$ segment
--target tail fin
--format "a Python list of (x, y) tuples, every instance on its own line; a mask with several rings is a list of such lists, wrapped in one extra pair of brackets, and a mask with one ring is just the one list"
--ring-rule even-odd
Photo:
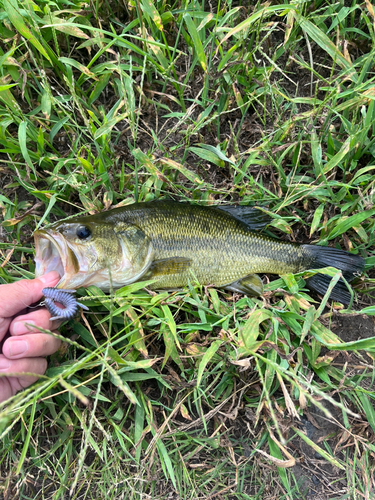
[[(312, 245), (302, 245), (310, 260), (309, 266), (312, 270), (331, 266), (341, 271), (345, 279), (350, 282), (357, 276), (361, 274), (364, 268), (365, 262), (363, 258), (345, 251), (329, 247), (325, 247)], [(322, 274), (317, 274), (307, 279), (307, 286), (312, 289), (323, 295), (325, 294), (332, 278)], [(338, 301), (344, 304), (349, 304), (351, 297), (350, 292), (342, 279), (340, 279), (332, 291), (330, 297), (333, 300)]]

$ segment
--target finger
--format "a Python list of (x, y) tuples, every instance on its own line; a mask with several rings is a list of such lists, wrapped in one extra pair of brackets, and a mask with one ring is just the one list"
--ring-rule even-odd
[(46, 287), (52, 287), (56, 285), (60, 278), (59, 274), (55, 271), (51, 271), (51, 272), (36, 279), (28, 280), (22, 280), (12, 283), (13, 284), (0, 285), (0, 317), (4, 318), (8, 318), (13, 316), (26, 307), (39, 300), (42, 296), (42, 289)]
[(0, 401), (4, 401), (14, 395), (15, 393), (37, 381), (39, 377), (37, 375), (33, 376), (29, 376), (25, 375), (4, 377), (7, 373), (19, 373), (21, 374), (27, 372), (41, 375), (45, 373), (47, 366), (47, 361), (43, 358), (28, 358), (17, 360), (9, 360), (0, 354), (0, 374), (3, 374), (0, 378)]
[(0, 316), (0, 342), (1, 342), (8, 330), (9, 326), (11, 322), (11, 318), (1, 318)]
[(10, 381), (8, 377), (1, 377), (0, 375), (0, 402), (6, 401), (8, 399), (16, 393), (18, 391), (13, 391)]
[(61, 344), (60, 340), (50, 335), (42, 333), (29, 333), (21, 336), (11, 337), (5, 340), (2, 351), (5, 357), (12, 360), (26, 358), (35, 358), (43, 356), (47, 356), (57, 351)]
[(61, 321), (50, 321), (51, 314), (44, 307), (43, 309), (36, 310), (24, 315), (17, 316), (11, 323), (9, 327), (10, 334), (13, 336), (18, 336), (23, 335), (27, 333), (32, 333), (39, 332), (40, 329), (47, 330), (56, 330), (61, 323)]

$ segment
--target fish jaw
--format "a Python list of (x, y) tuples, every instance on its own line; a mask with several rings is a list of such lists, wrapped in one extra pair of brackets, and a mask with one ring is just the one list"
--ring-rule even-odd
[(74, 289), (82, 285), (86, 278), (79, 273), (80, 264), (84, 264), (80, 255), (81, 263), (79, 262), (75, 253), (68, 245), (66, 240), (58, 231), (52, 231), (38, 230), (34, 232), (35, 248), (36, 251), (35, 256), (35, 277), (37, 278), (51, 271), (56, 271), (60, 274), (61, 278), (56, 287), (59, 288)]

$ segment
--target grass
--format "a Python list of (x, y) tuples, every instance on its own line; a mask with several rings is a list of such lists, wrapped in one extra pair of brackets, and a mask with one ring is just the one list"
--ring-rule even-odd
[(304, 287), (304, 273), (280, 277), (269, 282), (264, 297), (254, 299), (192, 284), (183, 291), (149, 295), (138, 282), (107, 296), (93, 286), (80, 294), (91, 312), (61, 327), (65, 348), (51, 357), (45, 378), (0, 407), (0, 490), (4, 498), (29, 499), (282, 499), (374, 499), (375, 408), (374, 369), (375, 344), (374, 329), (375, 120), (374, 99), (375, 8), (370, 2), (321, 0), (313, 2), (215, 2), (143, 0), (97, 3), (0, 0), (0, 136), (1, 284), (34, 276), (32, 231), (46, 223), (84, 211), (89, 213), (138, 201), (147, 201), (164, 197), (207, 204), (236, 203), (262, 206), (273, 218), (267, 232), (289, 240), (341, 247), (366, 257), (366, 272), (354, 285), (357, 297), (351, 310), (310, 295)]

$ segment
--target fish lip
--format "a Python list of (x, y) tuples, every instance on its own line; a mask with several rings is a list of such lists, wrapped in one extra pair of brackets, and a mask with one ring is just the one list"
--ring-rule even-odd
[(61, 277), (56, 287), (61, 288), (69, 288), (69, 279), (77, 270), (78, 264), (77, 257), (73, 251), (68, 245), (64, 237), (57, 231), (45, 230), (41, 229), (34, 232), (35, 248), (35, 265), (36, 263), (35, 274), (36, 278), (54, 270), (58, 272)]

